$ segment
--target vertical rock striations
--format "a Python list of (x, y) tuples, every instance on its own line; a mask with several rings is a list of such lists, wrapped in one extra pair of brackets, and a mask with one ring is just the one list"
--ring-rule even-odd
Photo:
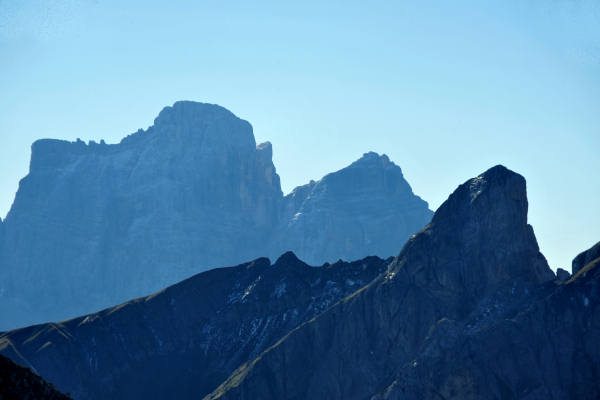
[(5, 221), (0, 224), (0, 330), (51, 320), (58, 320), (90, 312), (152, 292), (209, 268), (235, 264), (264, 255), (276, 257), (292, 248), (314, 265), (341, 258), (354, 259), (369, 255), (389, 256), (414, 232), (426, 224), (431, 216), (426, 203), (413, 195), (400, 170), (385, 157), (370, 153), (349, 167), (295, 191), (284, 199), (272, 158), (272, 146), (268, 142), (256, 145), (251, 125), (220, 106), (183, 101), (162, 110), (150, 128), (134, 133), (116, 144), (39, 140), (33, 144), (29, 174), (21, 181), (14, 203)]
[(369, 255), (390, 256), (397, 253), (398, 249), (411, 235), (419, 230), (430, 220), (433, 213), (428, 208), (427, 203), (414, 194), (403, 176), (401, 169), (385, 156), (370, 152), (344, 169), (327, 175), (317, 182), (312, 181), (307, 185), (297, 188), (284, 199), (282, 224), (273, 242), (274, 249), (270, 254), (277, 254), (285, 250), (292, 250), (308, 263), (317, 264), (327, 261), (332, 262), (340, 258), (347, 260), (359, 259)]
[(152, 127), (129, 136), (117, 145), (41, 140), (33, 143), (30, 173), (21, 182), (13, 206), (6, 219), (0, 273), (2, 299), (0, 328), (47, 320), (57, 320), (91, 311), (157, 290), (209, 267), (234, 264), (261, 255), (264, 244), (277, 220), (282, 194), (278, 177), (271, 161), (269, 145), (256, 146), (250, 124), (223, 108), (215, 105), (188, 102), (179, 102), (162, 110)]

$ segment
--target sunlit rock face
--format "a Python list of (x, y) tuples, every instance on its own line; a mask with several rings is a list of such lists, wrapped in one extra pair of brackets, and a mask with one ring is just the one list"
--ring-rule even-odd
[(0, 225), (0, 330), (46, 321), (59, 320), (98, 310), (160, 289), (201, 271), (220, 266), (233, 265), (264, 255), (274, 259), (287, 250), (294, 250), (312, 264), (371, 255), (389, 256), (397, 252), (411, 233), (419, 230), (428, 222), (431, 214), (426, 203), (413, 195), (400, 170), (384, 156), (369, 153), (351, 166), (310, 185), (311, 191), (302, 186), (284, 198), (272, 158), (271, 143), (256, 144), (251, 125), (220, 106), (184, 101), (162, 110), (151, 127), (128, 136), (118, 144), (73, 142), (45, 139), (33, 143), (29, 174), (22, 180), (11, 211)]

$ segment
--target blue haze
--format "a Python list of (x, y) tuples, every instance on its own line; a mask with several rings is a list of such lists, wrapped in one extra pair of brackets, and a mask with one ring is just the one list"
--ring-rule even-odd
[(286, 5), (279, 2), (165, 2), (67, 1), (0, 1), (0, 217), (7, 214), (20, 178), (27, 174), (31, 142), (46, 137), (117, 142), (125, 135), (150, 125), (159, 110), (181, 98), (221, 104), (253, 124), (257, 142), (272, 141), (274, 160), (285, 191), (347, 165), (368, 150), (385, 153), (402, 168), (413, 189), (435, 209), (458, 184), (499, 162), (524, 175), (528, 181), (530, 216), (542, 250), (553, 267), (568, 266), (575, 254), (600, 240), (600, 216), (598, 212), (600, 156), (600, 7), (596, 1), (516, 1), (421, 3), (377, 2), (300, 2)]

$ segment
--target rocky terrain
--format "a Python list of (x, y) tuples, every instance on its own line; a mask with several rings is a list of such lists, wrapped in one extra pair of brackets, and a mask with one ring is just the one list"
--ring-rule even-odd
[(586, 255), (577, 257), (587, 264), (568, 282), (557, 281), (540, 252), (531, 226), (527, 224), (527, 198), (524, 178), (500, 165), (461, 185), (436, 212), (430, 224), (410, 239), (385, 273), (366, 286), (291, 332), (275, 345), (243, 364), (205, 399), (306, 399), (310, 398), (351, 399), (597, 399), (600, 394), (600, 311), (598, 304), (600, 293), (600, 259), (591, 260)]
[(71, 398), (59, 392), (51, 385), (25, 367), (18, 365), (5, 356), (0, 355), (0, 399), (5, 400), (68, 400)]
[[(29, 368), (77, 399), (180, 398), (229, 399), (528, 399), (598, 399), (600, 395), (600, 307), (600, 243), (577, 256), (573, 263), (575, 274), (554, 275), (540, 251), (532, 228), (527, 222), (528, 207), (525, 178), (499, 165), (459, 186), (440, 207), (426, 227), (411, 237), (396, 257), (385, 260), (375, 257), (310, 267), (289, 251), (272, 264), (265, 257), (234, 267), (216, 269), (199, 274), (155, 294), (58, 324), (51, 322), (0, 334), (0, 353)], [(317, 186), (313, 182), (299, 197), (304, 198)]]
[(151, 127), (128, 136), (118, 144), (73, 142), (45, 139), (33, 143), (29, 175), (21, 180), (13, 206), (0, 227), (0, 330), (82, 315), (158, 290), (207, 269), (236, 264), (262, 256), (276, 258), (287, 250), (294, 250), (301, 258), (315, 265), (340, 259), (350, 260), (372, 255), (393, 256), (411, 234), (425, 226), (432, 214), (426, 203), (413, 194), (400, 169), (385, 156), (369, 153), (348, 167), (295, 190), (284, 198), (272, 158), (271, 143), (256, 144), (251, 125), (220, 106), (193, 102), (179, 102), (161, 111)]
[(153, 295), (128, 302), (106, 310), (60, 323), (43, 324), (0, 334), (0, 352), (31, 369), (77, 399), (132, 399), (201, 398), (214, 389), (245, 361), (255, 357), (301, 323), (311, 319), (344, 297), (364, 286), (382, 272), (391, 261), (370, 257), (352, 263), (342, 262), (311, 268), (288, 251), (272, 264), (265, 257), (234, 267), (214, 269), (197, 275)]
[(292, 250), (302, 259), (311, 264), (319, 264), (326, 260), (331, 261), (341, 258), (347, 260), (359, 259), (369, 255), (391, 256), (396, 254), (404, 242), (431, 219), (432, 214), (425, 201), (414, 195), (410, 186), (404, 178), (401, 169), (389, 160), (387, 156), (371, 152), (342, 170), (327, 175), (320, 180), (295, 189), (284, 199), (282, 224), (274, 238), (271, 254), (275, 255), (287, 249)]

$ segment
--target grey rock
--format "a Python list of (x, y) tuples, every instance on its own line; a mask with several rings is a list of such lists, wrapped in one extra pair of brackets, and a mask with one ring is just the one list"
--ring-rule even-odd
[(278, 218), (278, 211), (282, 196), (278, 177), (271, 161), (269, 145), (256, 146), (250, 124), (220, 106), (188, 102), (179, 102), (162, 110), (152, 127), (129, 136), (117, 145), (41, 140), (33, 143), (30, 172), (21, 182), (13, 205), (6, 219), (0, 273), (2, 299), (0, 328), (50, 320), (57, 320), (91, 311), (157, 290), (209, 267), (233, 264), (260, 256), (262, 248)]
[[(220, 106), (183, 101), (162, 110), (151, 127), (128, 136), (118, 144), (71, 142), (45, 139), (33, 143), (29, 174), (21, 181), (13, 206), (0, 228), (0, 330), (47, 321), (57, 321), (91, 312), (153, 292), (202, 271), (219, 266), (233, 265), (262, 256), (276, 257), (292, 248), (313, 264), (371, 255), (389, 256), (402, 246), (409, 234), (422, 228), (431, 218), (426, 203), (413, 195), (400, 170), (385, 157), (369, 154), (351, 166), (306, 187), (298, 188), (284, 199), (279, 179), (272, 161), (272, 146), (268, 142), (256, 145), (251, 125)], [(299, 212), (306, 214), (298, 224), (293, 218)], [(379, 223), (390, 224), (384, 230)]]
[(589, 264), (594, 261), (600, 257), (600, 242), (597, 242), (594, 246), (587, 250), (579, 254), (573, 259), (572, 264), (572, 275), (574, 276), (576, 275)]
[(325, 261), (331, 262), (340, 258), (346, 260), (360, 259), (369, 255), (388, 256), (394, 255), (410, 236), (422, 228), (430, 220), (433, 213), (429, 209), (427, 203), (414, 194), (403, 176), (401, 169), (385, 156), (370, 152), (344, 169), (327, 175), (317, 182), (312, 181), (307, 185), (299, 187), (285, 197), (283, 209), (282, 225), (275, 236), (273, 245), (276, 249), (269, 252), (272, 256), (291, 249), (302, 259), (312, 264), (319, 264)]

